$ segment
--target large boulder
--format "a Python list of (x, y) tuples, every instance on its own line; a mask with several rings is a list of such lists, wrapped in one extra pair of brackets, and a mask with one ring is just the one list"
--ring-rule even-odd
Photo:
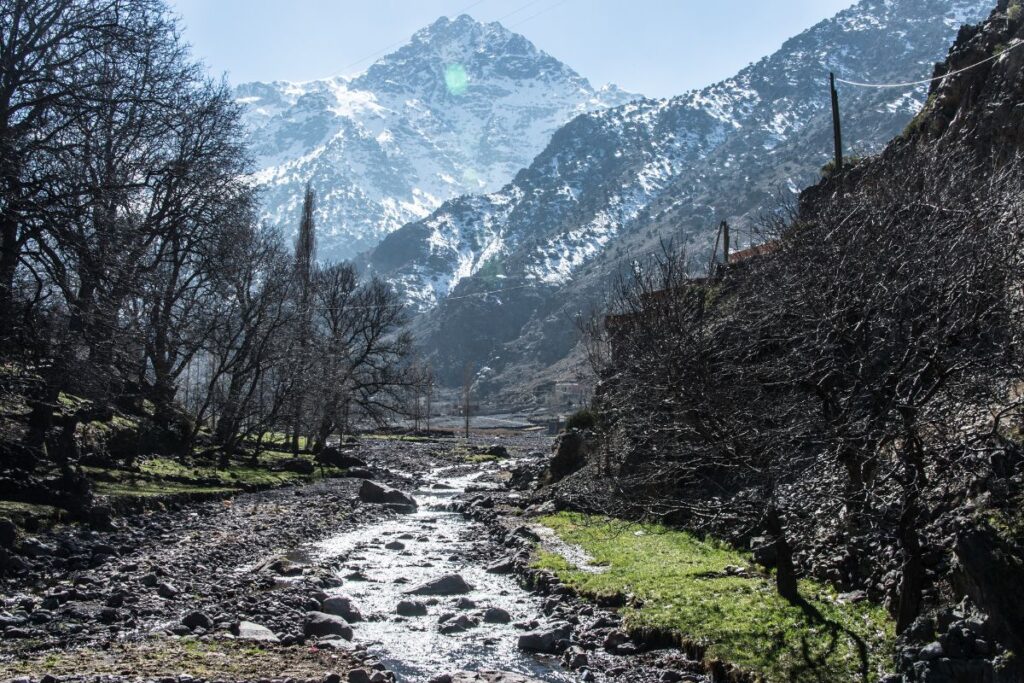
[(407, 594), (420, 595), (455, 595), (468, 593), (473, 590), (473, 586), (469, 585), (459, 574), (447, 574), (420, 585), (408, 591)]
[(1012, 544), (1003, 538), (989, 524), (980, 524), (960, 532), (956, 537), (955, 548), (956, 563), (953, 575), (955, 585), (961, 590), (985, 613), (989, 615), (992, 626), (1000, 639), (1014, 652), (1024, 653), (1024, 593), (1019, 589), (1024, 583), (1024, 561)]
[(0, 547), (7, 548), (13, 548), (18, 538), (18, 530), (13, 521), (7, 518), (0, 518)]
[(518, 643), (519, 649), (526, 651), (551, 654), (556, 654), (562, 650), (570, 637), (571, 633), (571, 626), (567, 623), (560, 623), (546, 629), (540, 629), (524, 633), (519, 636)]
[(338, 616), (317, 611), (307, 612), (303, 626), (303, 634), (307, 637), (339, 636), (347, 640), (351, 640), (353, 635), (352, 629), (344, 619)]
[(298, 457), (284, 460), (277, 464), (274, 469), (279, 471), (290, 472), (306, 475), (310, 475), (314, 473), (315, 469), (313, 462), (306, 458)]
[(386, 505), (400, 512), (414, 512), (417, 508), (417, 503), (413, 497), (403, 492), (370, 480), (363, 480), (358, 493), (360, 499), (364, 502)]
[(357, 607), (355, 606), (351, 597), (346, 595), (330, 596), (321, 602), (321, 611), (328, 614), (339, 616), (349, 622), (357, 622), (362, 620), (361, 614)]
[(578, 470), (586, 464), (586, 441), (582, 432), (573, 430), (562, 434), (558, 439), (555, 446), (555, 452), (549, 464), (550, 480), (557, 481)]
[(200, 627), (205, 630), (209, 630), (213, 628), (214, 624), (213, 620), (206, 614), (200, 611), (194, 611), (187, 614), (182, 618), (181, 623), (192, 631)]
[(396, 607), (396, 613), (401, 616), (411, 617), (416, 616), (425, 616), (428, 612), (427, 605), (421, 601), (411, 600), (401, 600)]
[(506, 624), (511, 622), (511, 616), (509, 612), (501, 608), (492, 606), (487, 608), (484, 612), (483, 618), (485, 623), (491, 623)]
[(254, 622), (242, 621), (232, 630), (238, 639), (243, 640), (262, 642), (270, 642), (274, 643), (278, 642), (277, 636), (267, 628)]
[(316, 462), (321, 465), (342, 468), (350, 468), (354, 467), (365, 468), (368, 464), (361, 459), (353, 455), (348, 454), (337, 448), (329, 446), (322, 449), (316, 454)]

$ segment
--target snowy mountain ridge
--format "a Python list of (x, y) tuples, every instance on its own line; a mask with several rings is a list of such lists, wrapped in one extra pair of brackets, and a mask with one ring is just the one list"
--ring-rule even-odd
[(286, 227), (295, 224), (304, 183), (311, 180), (319, 195), (318, 217), (322, 259), (329, 261), (354, 256), (407, 222), (424, 217), (444, 201), (458, 195), (496, 191), (543, 149), (553, 132), (576, 115), (621, 104), (637, 97), (611, 86), (594, 89), (587, 80), (525, 39), (496, 23), (482, 24), (463, 14), (455, 19), (442, 18), (415, 34), (408, 44), (379, 60), (356, 78), (337, 77), (300, 83), (280, 82), (243, 84), (236, 88), (236, 99), (243, 106), (258, 170), (254, 177), (264, 192), (264, 217)]
[[(780, 49), (722, 82), (666, 100), (644, 99), (578, 116), (557, 131), (546, 148), (506, 186), (488, 195), (452, 198), (428, 216), (386, 236), (369, 258), (370, 270), (394, 283), (422, 314), (417, 328), (440, 368), (453, 373), (468, 363), (493, 368), (507, 385), (523, 376), (524, 362), (537, 370), (564, 359), (573, 344), (572, 313), (596, 305), (609, 280), (635, 257), (657, 251), (666, 239), (704, 261), (720, 221), (729, 220), (737, 247), (744, 247), (759, 216), (817, 179), (832, 150), (828, 72), (871, 82), (906, 82), (928, 77), (962, 24), (983, 20), (995, 0), (863, 0), (785, 42)], [(924, 104), (927, 86), (890, 89), (840, 88), (847, 155), (873, 154), (904, 128)], [(465, 295), (507, 289), (501, 296)]]

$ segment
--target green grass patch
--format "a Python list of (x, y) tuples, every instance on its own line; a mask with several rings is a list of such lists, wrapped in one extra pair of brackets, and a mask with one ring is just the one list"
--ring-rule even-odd
[(175, 459), (161, 457), (149, 458), (140, 462), (137, 470), (118, 470), (87, 467), (82, 469), (95, 480), (96, 492), (102, 495), (117, 496), (149, 496), (203, 493), (216, 493), (231, 494), (248, 487), (274, 487), (307, 483), (326, 477), (339, 476), (344, 470), (331, 467), (322, 468), (316, 466), (312, 475), (305, 475), (293, 472), (275, 471), (270, 469), (276, 462), (292, 458), (291, 454), (277, 451), (266, 451), (261, 454), (258, 463), (232, 461), (228, 468), (221, 469), (212, 464), (183, 462)]
[(808, 580), (800, 581), (801, 594), (821, 618), (815, 618), (776, 595), (772, 578), (755, 572), (750, 577), (730, 576), (725, 573), (726, 566), (752, 567), (751, 556), (714, 542), (702, 540), (690, 534), (651, 524), (636, 524), (563, 512), (540, 519), (566, 542), (579, 546), (608, 569), (600, 573), (580, 571), (558, 555), (541, 552), (534, 566), (550, 569), (582, 594), (592, 597), (625, 594), (641, 599), (643, 606), (623, 608), (624, 624), (630, 630), (648, 629), (669, 630), (707, 645), (707, 658), (718, 658), (763, 675), (769, 681), (877, 681), (892, 665), (894, 626), (883, 607), (868, 603), (838, 604), (831, 588)]
[(6, 500), (0, 500), (0, 517), (10, 518), (18, 527), (35, 529), (51, 527), (63, 521), (66, 514), (64, 510), (53, 506)]
[(58, 403), (62, 408), (68, 412), (72, 412), (91, 405), (92, 401), (84, 398), (62, 392), (58, 393)]
[[(291, 447), (291, 440), (288, 435), (282, 432), (264, 432), (261, 441), (264, 448), (279, 448), (288, 451)], [(307, 438), (303, 436), (299, 436), (298, 441), (298, 446), (300, 450), (304, 450), (308, 447)]]

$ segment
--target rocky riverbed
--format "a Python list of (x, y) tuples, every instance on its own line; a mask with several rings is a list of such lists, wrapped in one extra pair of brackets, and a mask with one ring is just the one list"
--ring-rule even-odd
[(405, 441), (368, 439), (358, 449), (368, 466), (361, 476), (251, 494), (120, 519), (113, 530), (98, 532), (73, 526), (19, 541), (16, 558), (20, 571), (2, 580), (0, 679), (65, 680), (149, 680), (194, 683), (201, 680), (383, 681), (583, 681), (613, 679), (635, 681), (702, 680), (698, 665), (674, 649), (651, 652), (619, 630), (616, 613), (576, 598), (553, 577), (528, 568), (529, 547), (539, 539), (520, 518), (526, 500), (504, 487), (523, 458), (539, 461), (548, 441), (510, 438), (494, 449), (489, 442), (464, 445), (456, 441)]

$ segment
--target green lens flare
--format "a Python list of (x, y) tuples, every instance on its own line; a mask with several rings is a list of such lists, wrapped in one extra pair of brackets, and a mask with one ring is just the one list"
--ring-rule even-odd
[(468, 87), (469, 79), (464, 67), (458, 63), (446, 66), (444, 77), (446, 86), (449, 93), (456, 96), (461, 95), (465, 92)]

